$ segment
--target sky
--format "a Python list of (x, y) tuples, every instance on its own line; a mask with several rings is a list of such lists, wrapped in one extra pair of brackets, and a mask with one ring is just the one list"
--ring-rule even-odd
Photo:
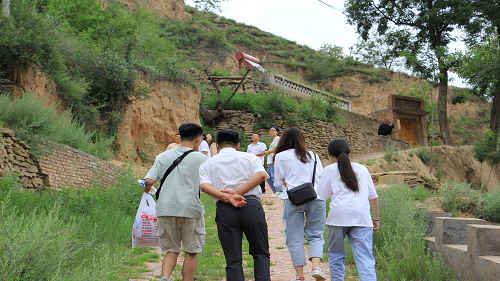
[[(324, 42), (343, 47), (344, 54), (349, 54), (349, 47), (353, 46), (358, 40), (358, 35), (356, 32), (356, 27), (348, 24), (346, 16), (342, 12), (344, 8), (344, 0), (338, 0), (229, 0), (222, 3), (221, 8), (222, 12), (216, 12), (221, 16), (232, 19), (236, 21), (257, 27), (263, 30), (307, 46), (317, 51)], [(455, 80), (448, 83), (454, 86), (463, 87), (467, 86), (455, 74), (451, 73), (448, 75)], [(458, 49), (463, 51), (466, 46), (459, 40), (450, 44), (450, 50)], [(185, 0), (186, 5), (195, 6), (194, 0)], [(457, 38), (461, 37), (461, 32), (454, 32)]]

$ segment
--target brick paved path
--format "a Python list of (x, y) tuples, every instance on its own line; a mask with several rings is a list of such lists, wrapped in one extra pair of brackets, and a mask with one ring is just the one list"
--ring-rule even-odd
[[(276, 198), (271, 198), (270, 188), (266, 184), (268, 192), (263, 196), (262, 203), (265, 212), (268, 225), (269, 245), (272, 265), (271, 268), (271, 280), (276, 281), (291, 280), (295, 275), (295, 270), (292, 265), (289, 253), (286, 244), (284, 230), (285, 226), (282, 219), (283, 211), (283, 200)], [(158, 280), (157, 276), (161, 276), (161, 262), (157, 262), (153, 263), (146, 263), (152, 272), (144, 273), (144, 279), (132, 279), (128, 281), (139, 281)], [(311, 281), (316, 280), (309, 275), (313, 264), (309, 260), (308, 263), (304, 268), (305, 281)], [(329, 267), (327, 262), (323, 262), (321, 266), (322, 271), (327, 275), (327, 280), (330, 280), (329, 275)], [(182, 252), (178, 260), (179, 267), (182, 266), (183, 256)], [(305, 253), (306, 261), (308, 258), (308, 246), (305, 246)], [(159, 248), (154, 251), (160, 254), (161, 250)], [(225, 281), (225, 277), (224, 279), (220, 281)]]

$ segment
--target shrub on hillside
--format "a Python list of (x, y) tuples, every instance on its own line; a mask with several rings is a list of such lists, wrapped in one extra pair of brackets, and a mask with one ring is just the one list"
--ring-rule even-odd
[(57, 109), (57, 104), (49, 104), (48, 99), (41, 97), (36, 97), (36, 94), (24, 93), (23, 96), (12, 98), (7, 94), (0, 95), (0, 120), (4, 121), (6, 125), (14, 130), (18, 138), (26, 142), (32, 147), (32, 151), (35, 155), (43, 153), (45, 141), (54, 141), (65, 144), (104, 159), (109, 159), (112, 157), (109, 147), (114, 140), (110, 138), (94, 138), (95, 132), (85, 130), (84, 125), (80, 124), (72, 115), (69, 111), (61, 111)]

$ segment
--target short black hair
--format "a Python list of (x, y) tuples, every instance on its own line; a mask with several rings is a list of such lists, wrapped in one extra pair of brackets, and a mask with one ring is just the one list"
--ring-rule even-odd
[(180, 137), (180, 133), (176, 133), (175, 135), (177, 136), (178, 134)]
[(179, 132), (182, 141), (192, 141), (203, 134), (203, 129), (200, 125), (193, 123), (183, 123), (179, 128)]
[(217, 136), (217, 142), (219, 146), (227, 144), (233, 146), (237, 146), (237, 145), (240, 141), (239, 133), (237, 131), (230, 129), (226, 129), (218, 131)]

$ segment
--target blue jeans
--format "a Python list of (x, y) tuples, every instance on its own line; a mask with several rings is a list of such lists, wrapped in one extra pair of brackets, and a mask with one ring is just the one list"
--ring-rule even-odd
[(273, 192), (281, 192), (283, 191), (282, 186), (274, 186), (274, 164), (270, 164), (268, 167), (267, 172), (270, 177), (267, 181)]
[(332, 226), (328, 225), (328, 256), (330, 271), (331, 281), (343, 281), (345, 273), (345, 259), (346, 255), (345, 251), (344, 240), (345, 236), (347, 235), (352, 251), (358, 271), (360, 281), (372, 281), (377, 280), (375, 269), (375, 260), (372, 253), (373, 241), (373, 227), (346, 227)]
[(325, 201), (319, 200), (314, 200), (300, 206), (296, 206), (291, 203), (289, 199), (286, 199), (284, 203), (284, 209), (283, 218), (286, 222), (285, 234), (287, 247), (288, 247), (293, 267), (302, 266), (306, 265), (304, 246), (304, 232), (309, 245), (309, 259), (316, 257), (323, 259), (323, 251), (324, 239), (323, 235), (326, 219), (326, 205)]

